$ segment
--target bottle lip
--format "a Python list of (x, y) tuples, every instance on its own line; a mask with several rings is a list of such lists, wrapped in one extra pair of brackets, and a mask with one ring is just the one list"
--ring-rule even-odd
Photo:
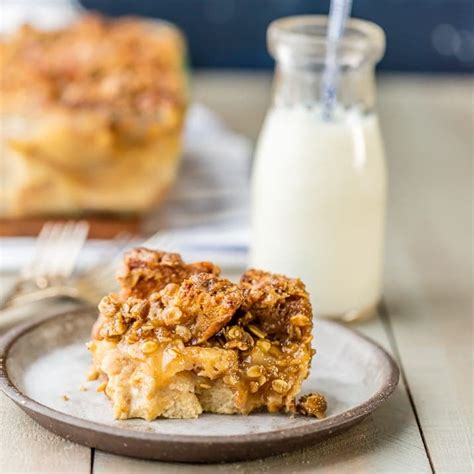
[[(273, 57), (278, 60), (294, 62), (310, 62), (316, 64), (323, 64), (327, 47), (326, 34), (328, 23), (328, 15), (303, 15), (286, 17), (275, 20), (269, 26), (267, 32), (268, 49)], [(349, 18), (344, 34), (337, 46), (338, 60), (342, 66), (357, 67), (366, 62), (376, 63), (382, 58), (385, 51), (385, 35), (383, 29), (376, 24), (372, 22), (355, 18)]]

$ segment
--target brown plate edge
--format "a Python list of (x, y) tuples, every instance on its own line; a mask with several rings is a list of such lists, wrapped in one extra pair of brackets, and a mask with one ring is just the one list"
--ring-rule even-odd
[(19, 337), (48, 321), (68, 315), (82, 314), (93, 309), (87, 306), (51, 315), (39, 316), (13, 328), (0, 338), (0, 389), (23, 410), (45, 428), (67, 439), (89, 447), (95, 448), (121, 455), (166, 461), (193, 462), (225, 462), (255, 459), (278, 454), (299, 448), (346, 429), (362, 420), (382, 404), (394, 392), (399, 380), (399, 368), (390, 354), (378, 344), (365, 336), (336, 322), (324, 320), (324, 324), (336, 325), (339, 330), (346, 331), (372, 345), (388, 365), (388, 376), (386, 382), (379, 391), (363, 403), (351, 409), (307, 425), (293, 428), (276, 430), (271, 432), (246, 435), (216, 436), (170, 435), (136, 431), (113, 427), (68, 415), (44, 405), (26, 396), (15, 387), (8, 375), (6, 365), (9, 349)]

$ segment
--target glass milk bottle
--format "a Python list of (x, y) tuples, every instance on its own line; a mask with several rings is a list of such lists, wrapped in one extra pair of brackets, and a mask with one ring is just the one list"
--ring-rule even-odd
[(360, 20), (350, 19), (337, 50), (338, 72), (337, 101), (330, 120), (323, 117), (321, 111), (321, 82), (326, 51), (326, 36), (327, 16), (302, 16), (281, 19), (271, 23), (268, 32), (269, 49), (276, 61), (273, 103), (266, 117), (257, 146), (252, 179), (252, 233), (250, 265), (302, 279), (310, 293), (316, 315), (347, 320), (359, 319), (370, 315), (380, 299), (386, 198), (386, 172), (383, 146), (375, 106), (374, 67), (384, 53), (384, 33), (376, 24)]

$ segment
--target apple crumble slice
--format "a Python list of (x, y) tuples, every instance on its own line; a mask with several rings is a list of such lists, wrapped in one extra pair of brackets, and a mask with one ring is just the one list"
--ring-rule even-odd
[(308, 376), (313, 350), (311, 346), (312, 312), (308, 293), (300, 280), (251, 269), (243, 275), (239, 285), (219, 276), (219, 268), (208, 262), (185, 264), (179, 255), (139, 248), (127, 253), (118, 279), (121, 285), (121, 293), (106, 295), (98, 307), (100, 312), (89, 347), (93, 357), (94, 369), (103, 380), (105, 393), (112, 401), (115, 417), (119, 419), (140, 418), (151, 420), (158, 417), (175, 418), (194, 418), (203, 412), (247, 414), (259, 410), (291, 412), (323, 416), (325, 409), (324, 400), (319, 394), (307, 396), (297, 405), (295, 398), (304, 379)]

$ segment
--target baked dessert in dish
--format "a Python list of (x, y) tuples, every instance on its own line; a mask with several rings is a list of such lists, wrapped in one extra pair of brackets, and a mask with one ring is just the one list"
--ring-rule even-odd
[(127, 252), (118, 278), (121, 288), (120, 293), (107, 295), (99, 305), (100, 312), (89, 347), (93, 357), (92, 377), (101, 377), (101, 387), (112, 402), (115, 417), (119, 419), (138, 418), (152, 420), (158, 417), (175, 418), (194, 418), (205, 412), (228, 414), (247, 414), (259, 410), (308, 414), (323, 417), (326, 407), (324, 399), (320, 394), (307, 395), (297, 404), (296, 399), (303, 381), (308, 375), (314, 351), (311, 346), (312, 334), (312, 308), (302, 281), (258, 270), (248, 270), (237, 284), (221, 277), (219, 267), (209, 262), (187, 264), (176, 254), (138, 248)]
[(140, 213), (160, 203), (176, 176), (187, 96), (184, 41), (178, 30), (169, 23), (131, 18), (113, 20), (89, 14), (68, 27), (55, 31), (41, 31), (25, 25), (14, 34), (0, 41), (0, 67), (2, 71), (0, 86), (0, 174), (2, 181), (0, 188), (0, 215), (6, 217), (87, 213)]

